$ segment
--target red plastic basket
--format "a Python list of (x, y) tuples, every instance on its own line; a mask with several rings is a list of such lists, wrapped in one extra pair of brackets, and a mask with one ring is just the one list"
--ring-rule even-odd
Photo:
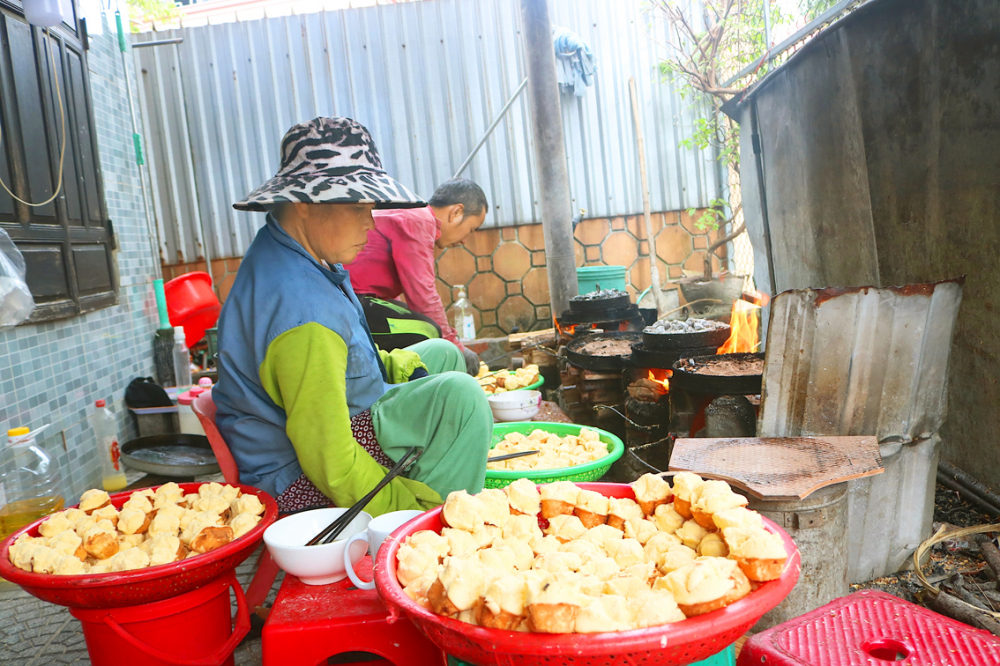
[[(609, 633), (552, 635), (494, 630), (475, 626), (435, 614), (423, 608), (404, 593), (396, 578), (396, 554), (401, 543), (408, 535), (421, 530), (441, 531), (440, 509), (436, 509), (411, 521), (392, 534), (379, 550), (375, 570), (376, 586), (389, 611), (389, 623), (404, 615), (445, 652), (462, 660), (482, 666), (536, 666), (558, 664), (616, 666), (681, 666), (705, 659), (723, 650), (746, 632), (762, 615), (782, 601), (795, 585), (801, 568), (799, 554), (791, 538), (774, 523), (764, 518), (766, 529), (782, 536), (788, 557), (784, 572), (779, 579), (764, 584), (745, 598), (717, 611), (676, 623), (643, 629)], [(576, 484), (610, 497), (635, 497), (631, 487), (623, 484), (597, 483)]]
[[(255, 494), (266, 508), (262, 519), (255, 528), (243, 536), (222, 547), (208, 553), (173, 563), (124, 572), (91, 575), (87, 574), (70, 576), (31, 573), (12, 566), (9, 557), (9, 547), (20, 534), (26, 532), (31, 536), (38, 536), (38, 527), (45, 519), (39, 520), (9, 536), (0, 546), (0, 577), (19, 585), (29, 593), (47, 602), (77, 608), (112, 608), (145, 604), (177, 596), (198, 588), (234, 569), (252, 554), (258, 545), (266, 528), (276, 520), (278, 511), (276, 501), (266, 492), (249, 486), (232, 484), (246, 494)], [(111, 495), (111, 503), (119, 509), (134, 491)], [(187, 493), (197, 492), (202, 483), (181, 483), (180, 487)]]

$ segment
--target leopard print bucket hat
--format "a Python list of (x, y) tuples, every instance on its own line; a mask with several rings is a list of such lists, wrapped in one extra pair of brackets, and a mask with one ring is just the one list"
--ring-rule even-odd
[(383, 169), (375, 144), (366, 128), (352, 119), (339, 117), (320, 117), (291, 127), (283, 138), (281, 146), (281, 164), (275, 176), (233, 205), (236, 210), (265, 211), (268, 204), (292, 202), (319, 203), (375, 203), (377, 208), (410, 208), (427, 206), (426, 202), (390, 176)]

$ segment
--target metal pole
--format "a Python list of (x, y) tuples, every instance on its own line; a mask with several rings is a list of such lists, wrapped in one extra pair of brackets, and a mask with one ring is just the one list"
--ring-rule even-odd
[(535, 156), (538, 169), (539, 201), (545, 245), (552, 315), (557, 317), (568, 308), (570, 298), (578, 294), (567, 161), (562, 126), (560, 95), (557, 82), (555, 57), (548, 11), (547, 0), (520, 0), (530, 102), (532, 132)]
[(481, 139), (458, 169), (453, 178), (458, 178), (464, 171), (471, 162), (480, 149), (491, 135), (493, 131), (505, 116), (512, 104), (516, 100), (527, 85), (529, 79), (525, 78), (488, 128)]
[(183, 42), (183, 38), (173, 38), (169, 39), (139, 42), (133, 42), (133, 49), (136, 49), (152, 47), (164, 45), (179, 44)]

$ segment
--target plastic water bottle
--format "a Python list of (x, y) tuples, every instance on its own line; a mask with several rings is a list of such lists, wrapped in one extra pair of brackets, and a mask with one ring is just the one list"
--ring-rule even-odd
[(101, 462), (103, 487), (105, 491), (110, 492), (122, 490), (127, 486), (127, 482), (123, 466), (120, 460), (121, 456), (118, 438), (118, 430), (117, 421), (114, 414), (106, 405), (105, 400), (97, 400), (95, 404), (96, 410), (92, 417), (92, 427), (95, 433), (97, 453)]
[(173, 353), (175, 380), (175, 385), (178, 389), (178, 393), (186, 389), (192, 385), (191, 364), (189, 352), (185, 341), (184, 326), (176, 326), (174, 329), (174, 349)]
[(463, 286), (456, 286), (453, 288), (458, 290), (458, 296), (451, 308), (452, 320), (452, 325), (461, 340), (472, 340), (476, 338), (476, 333), (472, 305), (467, 296)]
[(55, 458), (36, 442), (35, 436), (45, 428), (38, 429), (33, 434), (26, 426), (8, 430), (7, 446), (3, 449), (3, 481), (0, 485), (0, 539), (41, 517), (61, 510), (65, 504), (65, 498), (60, 494), (61, 478)]

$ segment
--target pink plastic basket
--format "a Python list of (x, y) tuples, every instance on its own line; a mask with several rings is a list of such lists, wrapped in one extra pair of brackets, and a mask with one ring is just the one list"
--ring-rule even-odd
[[(788, 557), (785, 569), (779, 579), (764, 584), (745, 598), (717, 611), (676, 623), (643, 629), (609, 633), (552, 635), (503, 631), (478, 627), (432, 613), (413, 601), (404, 593), (396, 578), (396, 554), (401, 543), (408, 535), (421, 530), (441, 531), (440, 509), (436, 509), (411, 521), (394, 532), (379, 550), (375, 570), (376, 586), (390, 613), (390, 623), (404, 615), (445, 652), (459, 659), (482, 666), (536, 666), (557, 664), (623, 666), (681, 666), (702, 660), (725, 649), (741, 636), (766, 612), (782, 601), (795, 585), (801, 568), (798, 552), (789, 535), (765, 518), (765, 527), (783, 538)], [(580, 487), (612, 497), (635, 497), (629, 485), (602, 483), (579, 483)]]
[[(31, 536), (37, 536), (42, 519), (10, 535), (0, 546), (0, 577), (17, 584), (31, 594), (47, 602), (77, 608), (111, 608), (146, 604), (180, 595), (195, 589), (233, 570), (253, 553), (260, 541), (264, 531), (277, 517), (277, 503), (268, 493), (249, 486), (235, 484), (244, 494), (255, 494), (266, 508), (262, 519), (255, 528), (243, 536), (222, 547), (205, 554), (172, 563), (127, 572), (70, 576), (41, 574), (23, 571), (11, 565), (8, 548), (20, 534), (26, 532)], [(134, 490), (111, 495), (111, 503), (118, 508), (124, 505)], [(195, 493), (202, 483), (181, 483), (180, 487), (187, 493)]]

